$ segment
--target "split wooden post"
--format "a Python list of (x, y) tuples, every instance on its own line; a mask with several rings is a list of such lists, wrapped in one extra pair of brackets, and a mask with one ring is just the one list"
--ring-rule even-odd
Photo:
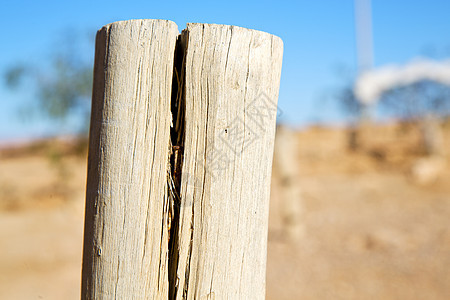
[(226, 299), (264, 299), (269, 193), (282, 54), (281, 39), (266, 33), (228, 25), (189, 24), (180, 36), (176, 47), (177, 30), (175, 24), (167, 21), (136, 21), (114, 23), (104, 28), (98, 34), (91, 124), (82, 289), (84, 299)]

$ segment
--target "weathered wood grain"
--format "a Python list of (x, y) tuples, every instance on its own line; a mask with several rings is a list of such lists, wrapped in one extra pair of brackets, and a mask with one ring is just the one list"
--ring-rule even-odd
[(171, 275), (176, 286), (171, 297), (175, 299), (265, 299), (265, 281), (269, 194), (278, 94), (282, 60), (282, 40), (267, 33), (232, 26), (207, 24), (189, 24), (182, 35), (187, 47), (185, 62), (185, 126), (184, 155), (181, 184), (181, 204), (177, 228), (175, 248), (171, 257), (177, 268)]
[(177, 26), (174, 22), (159, 20), (133, 20), (113, 23), (104, 27), (97, 33), (92, 112), (90, 134), (84, 246), (82, 280), (82, 299), (166, 299), (168, 295), (168, 214), (167, 176), (171, 117), (171, 94), (175, 44), (178, 34)]
[(99, 31), (97, 37), (90, 139), (82, 284), (82, 298), (90, 299), (263, 299), (265, 294), (265, 276), (269, 190), (282, 56), (282, 43), (280, 39), (267, 33), (227, 25), (189, 24), (176, 45), (178, 32), (175, 23), (158, 20), (135, 20), (110, 24)]

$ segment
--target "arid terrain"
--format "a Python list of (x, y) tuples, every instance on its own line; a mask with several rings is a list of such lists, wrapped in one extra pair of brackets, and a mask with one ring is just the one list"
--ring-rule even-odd
[[(309, 128), (303, 131), (289, 132), (281, 146), (278, 138), (273, 172), (268, 244), (267, 281), (267, 299), (450, 299), (450, 169), (447, 155), (428, 157), (424, 155), (418, 128), (411, 125), (386, 125), (366, 128), (360, 133), (359, 146), (353, 150), (348, 150), (348, 129)], [(50, 140), (31, 145), (0, 150), (0, 299), (80, 299), (81, 258), (84, 214), (84, 195), (86, 171), (86, 152), (84, 147), (65, 140)], [(444, 126), (443, 150), (450, 149), (450, 126)]]

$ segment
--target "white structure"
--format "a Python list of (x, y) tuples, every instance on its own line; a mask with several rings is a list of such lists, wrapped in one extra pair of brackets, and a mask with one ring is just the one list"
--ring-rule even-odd
[(383, 93), (398, 86), (405, 86), (423, 80), (429, 80), (439, 82), (450, 86), (450, 60), (440, 61), (435, 61), (427, 59), (416, 59), (411, 62), (402, 66), (398, 65), (388, 65), (361, 73), (356, 80), (354, 87), (354, 92), (357, 100), (366, 105), (370, 105), (375, 104)]

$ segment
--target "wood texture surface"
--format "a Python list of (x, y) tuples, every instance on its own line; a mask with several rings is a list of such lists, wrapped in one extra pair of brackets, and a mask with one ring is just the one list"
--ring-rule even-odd
[(175, 256), (170, 259), (176, 260), (175, 299), (265, 299), (265, 281), (269, 194), (278, 94), (282, 60), (282, 39), (266, 33), (228, 25), (188, 24), (183, 37), (186, 43), (185, 73), (185, 137), (181, 187), (181, 202)]
[(97, 37), (89, 153), (82, 288), (82, 298), (87, 299), (264, 299), (267, 243), (269, 193), (283, 44), (279, 38), (267, 33), (232, 26), (208, 24), (189, 24), (179, 37), (175, 23), (158, 20), (135, 20), (110, 24), (99, 31)]
[(159, 20), (133, 20), (113, 23), (102, 28), (97, 35), (89, 154), (82, 284), (82, 299), (166, 299), (168, 294), (168, 213), (167, 176), (171, 115), (171, 94), (174, 51), (178, 30), (174, 22)]

